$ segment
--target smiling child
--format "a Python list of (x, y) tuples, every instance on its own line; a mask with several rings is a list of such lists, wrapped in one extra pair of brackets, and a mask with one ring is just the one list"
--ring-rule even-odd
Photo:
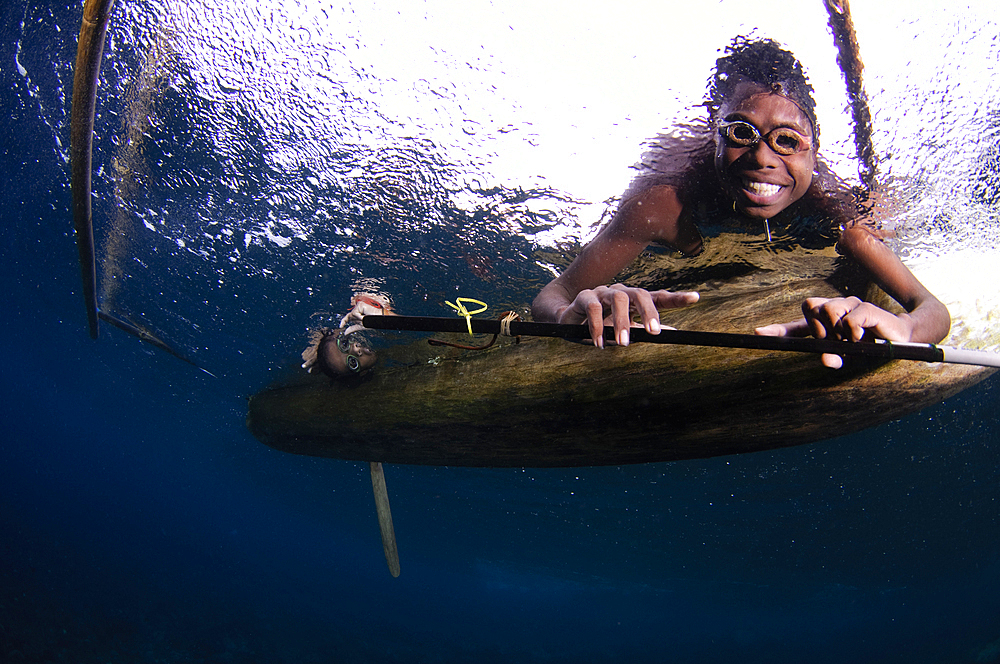
[[(872, 229), (876, 223), (858, 212), (845, 187), (818, 158), (819, 130), (811, 88), (794, 56), (772, 41), (737, 38), (720, 59), (709, 87), (709, 121), (692, 141), (675, 140), (660, 158), (667, 165), (656, 178), (640, 178), (626, 194), (615, 216), (562, 274), (543, 288), (531, 308), (536, 321), (590, 324), (593, 344), (602, 348), (604, 323), (614, 325), (616, 344), (627, 346), (634, 313), (648, 332), (660, 332), (659, 309), (687, 306), (699, 300), (698, 292), (643, 289), (608, 283), (650, 245), (658, 245), (687, 257), (699, 257), (711, 237), (704, 230), (723, 224), (736, 224), (770, 242), (773, 228), (814, 231), (821, 226), (840, 234), (837, 249), (907, 311), (896, 315), (858, 297), (810, 298), (803, 303), (803, 319), (757, 328), (757, 334), (805, 336), (859, 341), (866, 332), (892, 341), (939, 342), (951, 327), (948, 311), (910, 272)], [(839, 356), (823, 356), (824, 365), (840, 367)]]

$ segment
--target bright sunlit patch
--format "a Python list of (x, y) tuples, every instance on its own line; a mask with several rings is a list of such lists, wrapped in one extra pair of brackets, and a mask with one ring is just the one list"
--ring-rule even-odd
[[(804, 63), (816, 93), (823, 134), (823, 153), (844, 177), (855, 179), (857, 171), (844, 89), (822, 3), (750, 2), (624, 4), (515, 1), (497, 4), (454, 1), (354, 3), (205, 0), (199, 3), (164, 2), (163, 21), (195, 77), (199, 93), (260, 123), (268, 142), (267, 161), (283, 171), (309, 167), (313, 186), (352, 176), (336, 172), (323, 148), (329, 142), (384, 146), (424, 138), (461, 170), (470, 171), (479, 186), (551, 187), (591, 205), (618, 195), (627, 187), (644, 141), (675, 121), (703, 115), (700, 104), (714, 59), (734, 35), (751, 33), (774, 38), (789, 47)], [(972, 32), (992, 11), (987, 1), (957, 13), (936, 3), (902, 6), (857, 2), (853, 6), (881, 152), (890, 156), (883, 168), (910, 172), (929, 120), (910, 113), (904, 98), (931, 85), (948, 85), (951, 128), (959, 133), (990, 91), (989, 63), (996, 61), (995, 45)], [(589, 226), (601, 216), (580, 208), (581, 219), (567, 219), (544, 235), (547, 241), (577, 235), (577, 221)], [(222, 145), (238, 139), (231, 124), (219, 123), (216, 139)], [(932, 124), (944, 139), (949, 135), (936, 115)], [(947, 63), (947, 80), (942, 81), (942, 63)]]
[(989, 253), (972, 248), (955, 250), (939, 256), (928, 255), (906, 262), (917, 278), (948, 307), (954, 322), (950, 335), (945, 341), (947, 345), (986, 350), (1000, 350), (1000, 316), (1000, 294), (996, 286), (1000, 281), (1000, 250)]

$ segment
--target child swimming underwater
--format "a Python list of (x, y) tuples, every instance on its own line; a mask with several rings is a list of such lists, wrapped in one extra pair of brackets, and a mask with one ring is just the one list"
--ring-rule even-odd
[(363, 329), (362, 321), (364, 316), (370, 314), (393, 315), (391, 304), (385, 296), (369, 293), (360, 293), (352, 297), (352, 310), (342, 318), (337, 329), (321, 328), (310, 331), (310, 344), (302, 353), (303, 363), (301, 367), (311, 372), (316, 368), (332, 378), (340, 378), (354, 376), (363, 376), (372, 370), (377, 362), (377, 356), (362, 336), (356, 333)]
[[(565, 271), (542, 289), (532, 306), (534, 320), (564, 323), (589, 323), (595, 346), (603, 347), (602, 330), (606, 320), (615, 328), (616, 344), (628, 345), (632, 314), (637, 314), (646, 330), (655, 335), (661, 330), (658, 309), (686, 306), (699, 300), (698, 292), (643, 289), (608, 283), (649, 245), (660, 245), (688, 257), (698, 257), (712, 239), (706, 231), (723, 223), (735, 223), (770, 240), (773, 228), (826, 228), (838, 236), (837, 249), (906, 310), (896, 315), (856, 296), (806, 299), (801, 320), (756, 328), (759, 335), (802, 336), (858, 341), (867, 333), (893, 341), (938, 342), (949, 332), (949, 311), (909, 271), (875, 232), (876, 221), (858, 211), (845, 188), (818, 157), (819, 130), (812, 90), (796, 57), (773, 41), (736, 38), (719, 60), (709, 87), (709, 121), (696, 126), (691, 136), (667, 144), (656, 176), (640, 178), (626, 194), (615, 216), (583, 250)], [(824, 355), (825, 365), (839, 367), (842, 361), (838, 356)]]

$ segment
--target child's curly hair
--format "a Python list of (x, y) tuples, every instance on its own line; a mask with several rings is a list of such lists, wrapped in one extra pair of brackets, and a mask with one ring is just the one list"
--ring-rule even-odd
[(793, 54), (771, 39), (753, 39), (738, 35), (725, 50), (724, 55), (716, 60), (716, 69), (708, 83), (708, 97), (705, 103), (713, 120), (723, 104), (738, 84), (747, 82), (757, 84), (789, 98), (806, 114), (812, 126), (815, 141), (819, 139), (819, 124), (815, 112), (814, 90), (804, 73), (802, 65)]

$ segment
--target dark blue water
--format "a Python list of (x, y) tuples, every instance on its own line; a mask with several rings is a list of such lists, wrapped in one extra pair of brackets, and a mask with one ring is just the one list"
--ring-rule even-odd
[[(53, 132), (11, 64), (20, 15), (4, 18), (0, 203), (0, 267), (3, 289), (0, 343), (5, 352), (0, 377), (0, 662), (665, 662), (1000, 662), (1000, 480), (995, 447), (1000, 439), (1000, 384), (995, 379), (916, 415), (860, 434), (787, 450), (680, 463), (563, 470), (488, 470), (386, 466), (402, 569), (401, 578), (391, 579), (384, 563), (366, 465), (284, 455), (258, 444), (243, 427), (247, 397), (278, 367), (292, 366), (301, 329), (289, 326), (286, 346), (259, 338), (270, 326), (236, 333), (225, 323), (248, 320), (244, 305), (218, 304), (211, 326), (199, 329), (198, 344), (226, 360), (215, 379), (106, 326), (97, 343), (87, 338), (71, 224), (67, 166), (53, 153)], [(246, 280), (236, 290), (246, 298), (278, 297), (279, 286), (265, 280)], [(231, 347), (247, 338), (246, 366), (235, 366), (243, 349)]]

